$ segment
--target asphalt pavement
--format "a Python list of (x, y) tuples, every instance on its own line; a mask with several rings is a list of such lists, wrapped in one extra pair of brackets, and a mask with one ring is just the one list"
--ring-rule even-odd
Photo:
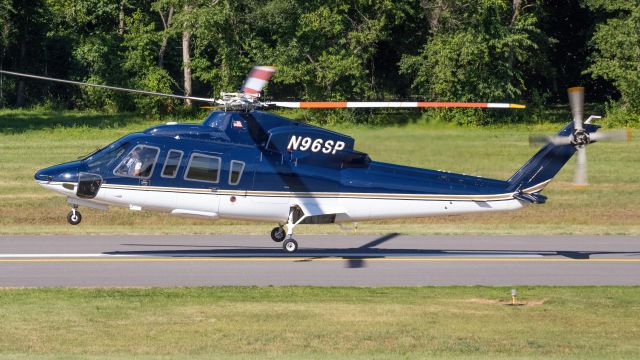
[(156, 286), (264, 285), (367, 286), (448, 285), (640, 285), (640, 237), (614, 236), (413, 236), (387, 234), (383, 235), (340, 235), (296, 236), (301, 249), (293, 255), (283, 253), (281, 246), (266, 236), (214, 235), (198, 236), (0, 236), (0, 287), (111, 287)]

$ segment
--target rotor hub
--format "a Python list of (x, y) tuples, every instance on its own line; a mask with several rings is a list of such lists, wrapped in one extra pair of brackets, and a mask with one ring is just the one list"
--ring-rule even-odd
[(572, 145), (577, 146), (583, 146), (589, 144), (591, 141), (589, 134), (586, 130), (582, 129), (579, 129), (574, 131), (573, 136), (571, 142)]

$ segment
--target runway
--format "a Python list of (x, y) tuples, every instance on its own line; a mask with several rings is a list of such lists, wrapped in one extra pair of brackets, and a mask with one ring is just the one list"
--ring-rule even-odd
[(388, 234), (383, 236), (349, 235), (296, 236), (301, 248), (295, 255), (284, 254), (280, 245), (263, 236), (213, 235), (199, 236), (0, 236), (0, 287), (105, 287), (160, 286), (259, 285), (368, 286), (449, 285), (640, 285), (640, 237), (608, 236), (411, 236)]

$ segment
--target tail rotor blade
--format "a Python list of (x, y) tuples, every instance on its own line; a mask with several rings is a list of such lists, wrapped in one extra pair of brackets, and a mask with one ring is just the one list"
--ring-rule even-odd
[(545, 145), (551, 142), (551, 138), (549, 136), (543, 135), (530, 135), (529, 138), (529, 145), (532, 146), (540, 146)]
[(587, 162), (586, 147), (583, 145), (577, 147), (576, 168), (574, 176), (574, 185), (578, 187), (585, 187), (588, 185), (587, 176)]
[(632, 134), (631, 129), (624, 129), (626, 130), (612, 131), (604, 131), (595, 133), (590, 136), (591, 142), (602, 141), (622, 141), (631, 142), (632, 138)]
[(568, 89), (568, 96), (573, 117), (574, 125), (574, 130), (583, 130), (583, 124), (584, 102), (584, 87), (573, 87)]
[(529, 144), (532, 146), (539, 146), (544, 145), (550, 143), (554, 145), (566, 145), (571, 144), (571, 137), (567, 136), (557, 136), (535, 135), (529, 135)]

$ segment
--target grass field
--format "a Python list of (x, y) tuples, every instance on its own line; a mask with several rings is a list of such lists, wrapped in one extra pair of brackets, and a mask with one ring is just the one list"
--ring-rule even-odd
[[(0, 289), (0, 359), (130, 359), (268, 358), (275, 359), (502, 358), (536, 358), (605, 359), (636, 358), (640, 352), (640, 287), (519, 287), (519, 306), (508, 306), (511, 289), (502, 287), (313, 288), (309, 287), (215, 287), (158, 289)], [(129, 115), (0, 111), (0, 234), (57, 233), (94, 234), (100, 233), (265, 234), (272, 226), (223, 221), (211, 222), (175, 218), (160, 214), (113, 209), (106, 213), (83, 208), (84, 222), (75, 228), (65, 224), (68, 208), (64, 198), (45, 191), (34, 183), (33, 174), (37, 169), (73, 159), (123, 135), (162, 122)], [(577, 191), (570, 186), (573, 164), (568, 166), (546, 191), (549, 203), (510, 213), (476, 216), (459, 216), (357, 224), (358, 233), (471, 234), (640, 234), (640, 144), (596, 144), (589, 148), (591, 188)], [(378, 160), (500, 178), (507, 178), (537, 150), (528, 146), (528, 134), (555, 131), (561, 124), (491, 128), (459, 128), (446, 125), (411, 124), (384, 128), (348, 127), (335, 128), (356, 138), (357, 147)], [(299, 233), (333, 233), (343, 231), (335, 226), (300, 226)]]
[[(33, 180), (33, 173), (38, 169), (73, 159), (130, 132), (138, 131), (163, 121), (156, 119), (145, 119), (131, 115), (111, 115), (73, 112), (56, 113), (0, 110), (0, 234), (39, 233), (68, 233), (85, 234), (108, 233), (184, 233), (207, 234), (223, 233), (266, 234), (274, 224), (251, 224), (225, 221), (211, 222), (171, 217), (165, 214), (131, 212), (123, 209), (112, 209), (106, 213), (83, 208), (84, 222), (78, 227), (67, 226), (65, 217), (69, 209), (64, 198), (40, 188)], [(640, 141), (630, 143), (600, 143), (589, 147), (589, 173), (591, 185), (587, 190), (576, 190), (570, 185), (574, 166), (572, 161), (543, 193), (549, 197), (547, 204), (529, 207), (518, 212), (400, 220), (358, 224), (356, 232), (362, 233), (463, 234), (640, 234)], [(489, 128), (466, 128), (418, 123), (386, 128), (348, 127), (333, 128), (356, 138), (356, 148), (369, 154), (376, 160), (506, 179), (536, 152), (528, 144), (528, 135), (532, 133), (551, 133), (560, 128), (562, 124), (554, 124)], [(298, 226), (297, 233), (336, 233), (344, 231), (334, 225), (320, 226)]]
[(511, 289), (478, 287), (350, 288), (277, 287), (253, 288), (219, 287), (211, 288), (138, 289), (0, 289), (0, 358), (184, 358), (319, 358), (324, 359), (347, 358), (563, 358), (607, 359), (636, 358), (640, 352), (639, 287), (519, 287), (519, 306), (508, 306)]

